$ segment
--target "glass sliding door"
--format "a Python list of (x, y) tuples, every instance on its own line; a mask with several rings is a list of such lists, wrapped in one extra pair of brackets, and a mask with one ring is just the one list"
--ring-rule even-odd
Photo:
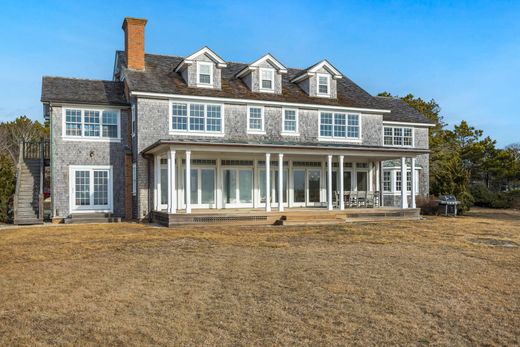
[[(270, 198), (272, 206), (276, 206), (278, 202), (278, 169), (272, 169), (270, 173)], [(266, 197), (266, 174), (265, 169), (259, 169), (259, 175), (258, 182), (260, 193), (260, 203), (265, 205)], [(288, 169), (285, 169), (283, 175), (283, 202), (287, 207), (287, 203), (289, 194), (288, 185)]]
[(223, 208), (242, 207), (253, 207), (253, 168), (225, 168), (223, 172), (222, 184), (223, 188)]
[(201, 187), (201, 199), (200, 203), (203, 205), (215, 205), (215, 169), (200, 169)]
[(239, 188), (238, 186), (239, 194), (239, 204), (252, 204), (253, 198), (253, 171), (248, 169), (249, 170), (239, 170)]
[[(191, 169), (190, 176), (190, 201), (191, 207), (198, 208), (216, 208), (215, 200), (216, 192), (216, 177), (214, 168), (202, 167), (196, 167)], [(184, 201), (186, 201), (186, 180), (184, 176), (183, 180), (184, 184)], [(183, 170), (183, 177), (185, 174), (185, 169)]]
[(223, 197), (224, 207), (227, 205), (235, 205), (237, 202), (237, 173), (235, 169), (223, 169)]
[(310, 205), (316, 205), (320, 203), (321, 181), (321, 170), (315, 169), (309, 169), (307, 172), (308, 191), (308, 195), (307, 204)]
[(300, 205), (300, 206), (305, 205), (306, 200), (305, 199), (306, 186), (305, 181), (305, 170), (300, 170), (296, 169), (294, 170), (293, 171), (293, 199), (294, 203)]

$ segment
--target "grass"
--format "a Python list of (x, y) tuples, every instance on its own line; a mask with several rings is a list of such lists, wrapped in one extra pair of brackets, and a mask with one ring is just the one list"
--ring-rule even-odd
[(520, 345), (520, 246), (520, 212), (479, 210), (467, 216), (454, 218), (429, 217), (425, 220), (308, 227), (235, 227), (223, 226), (170, 229), (134, 224), (112, 224), (38, 227), (0, 230), (0, 345), (256, 345), (260, 346), (289, 345), (512, 345)]

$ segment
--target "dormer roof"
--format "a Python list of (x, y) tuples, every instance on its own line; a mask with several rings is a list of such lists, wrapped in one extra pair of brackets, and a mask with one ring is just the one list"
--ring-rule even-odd
[(223, 68), (227, 67), (227, 63), (219, 56), (212, 50), (209, 47), (205, 46), (204, 47), (195, 52), (189, 56), (183, 59), (176, 67), (174, 71), (177, 72), (183, 69), (187, 65), (193, 64), (195, 58), (203, 54), (209, 57), (219, 68)]
[(333, 79), (340, 79), (344, 76), (336, 68), (325, 59), (321, 61), (304, 70), (304, 72), (291, 80), (292, 83), (296, 83), (308, 78), (313, 75), (318, 71), (323, 68), (330, 73)]
[(257, 60), (253, 62), (237, 73), (236, 76), (238, 78), (246, 74), (251, 71), (256, 69), (259, 68), (262, 63), (266, 62), (273, 66), (280, 74), (286, 74), (287, 72), (287, 68), (269, 53), (268, 53), (263, 56)]

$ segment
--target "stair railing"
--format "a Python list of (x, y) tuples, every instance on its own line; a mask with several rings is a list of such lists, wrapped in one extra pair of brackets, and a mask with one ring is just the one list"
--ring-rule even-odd
[(20, 144), (19, 157), (16, 169), (16, 177), (15, 192), (13, 200), (13, 221), (17, 220), (18, 210), (18, 199), (20, 188), (21, 182), (21, 167), (24, 155), (25, 148), (25, 142), (21, 142)]

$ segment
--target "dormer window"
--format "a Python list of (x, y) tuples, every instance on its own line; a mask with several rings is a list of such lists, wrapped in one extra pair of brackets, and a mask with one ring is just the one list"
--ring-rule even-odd
[(261, 82), (260, 89), (264, 91), (273, 91), (274, 89), (274, 69), (265, 68), (261, 68), (263, 69), (260, 69), (260, 74)]
[(330, 92), (330, 76), (326, 74), (318, 74), (317, 77), (317, 85), (318, 83), (317, 90), (317, 94), (320, 95), (329, 96)]
[(198, 84), (203, 85), (211, 86), (213, 83), (213, 64), (208, 62), (197, 62), (197, 80)]

